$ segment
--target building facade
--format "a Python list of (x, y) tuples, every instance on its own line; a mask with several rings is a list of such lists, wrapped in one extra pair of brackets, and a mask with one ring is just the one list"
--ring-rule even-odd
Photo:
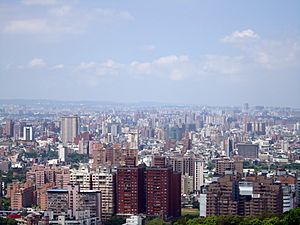
[(232, 175), (226, 175), (219, 178), (219, 180), (208, 185), (207, 194), (207, 216), (218, 215), (230, 215), (253, 216), (261, 216), (267, 214), (273, 214), (280, 215), (283, 211), (283, 197), (281, 184), (273, 179), (267, 178), (264, 176), (251, 176), (241, 179)]
[(239, 143), (241, 144), (237, 144), (238, 151), (238, 155), (244, 158), (253, 159), (257, 159), (258, 157), (259, 146), (255, 144), (243, 144)]
[(181, 204), (180, 200), (181, 194), (181, 178), (180, 173), (174, 173), (171, 168), (149, 167), (145, 169), (145, 188), (146, 210), (146, 214), (150, 216), (159, 216), (165, 219), (179, 217), (181, 214)]
[(132, 214), (137, 215), (137, 214), (145, 212), (144, 186), (144, 167), (120, 167), (117, 169), (116, 184), (116, 193), (117, 213), (122, 215), (127, 214)]
[(61, 120), (61, 138), (64, 145), (68, 144), (69, 143), (73, 143), (75, 137), (78, 136), (79, 132), (79, 117), (77, 116), (63, 116)]

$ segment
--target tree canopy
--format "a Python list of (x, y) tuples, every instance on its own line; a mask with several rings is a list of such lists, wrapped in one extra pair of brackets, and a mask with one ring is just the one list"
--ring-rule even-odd
[(184, 217), (182, 217), (178, 219), (174, 222), (174, 225), (196, 225), (200, 224), (207, 225), (299, 225), (300, 223), (300, 208), (295, 208), (279, 216), (261, 217), (253, 217), (255, 216), (244, 217), (236, 215), (220, 216), (211, 216), (204, 218), (190, 218), (188, 219)]

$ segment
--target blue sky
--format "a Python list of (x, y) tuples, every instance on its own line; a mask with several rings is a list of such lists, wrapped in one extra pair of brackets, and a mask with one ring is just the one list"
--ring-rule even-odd
[(91, 100), (125, 102), (153, 101), (167, 103), (176, 103), (218, 105), (240, 105), (246, 102), (252, 105), (263, 105), (300, 107), (300, 1), (269, 1), (265, 0), (237, 1), (232, 0), (224, 1), (191, 1), (187, 0), (159, 1), (95, 1), (24, 0), (20, 1), (0, 1), (0, 98), (16, 98), (74, 100)]

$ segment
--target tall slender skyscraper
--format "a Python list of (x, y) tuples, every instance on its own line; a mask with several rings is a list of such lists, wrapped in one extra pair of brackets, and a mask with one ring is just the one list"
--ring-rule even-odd
[(65, 145), (68, 143), (73, 143), (74, 139), (79, 133), (79, 117), (77, 116), (64, 116), (63, 118), (62, 116), (61, 127), (61, 136), (63, 144)]
[(7, 120), (5, 126), (5, 133), (7, 137), (13, 137), (14, 131), (14, 122), (11, 120)]
[(204, 185), (204, 161), (200, 159), (197, 159), (195, 162), (194, 180), (194, 190), (199, 191), (201, 190), (201, 186)]
[(226, 150), (226, 156), (228, 157), (232, 157), (233, 155), (233, 140), (230, 138), (229, 137), (226, 141), (226, 147), (225, 152)]
[(28, 141), (32, 141), (34, 139), (33, 134), (33, 128), (30, 124), (30, 126), (25, 126), (23, 129), (23, 140)]

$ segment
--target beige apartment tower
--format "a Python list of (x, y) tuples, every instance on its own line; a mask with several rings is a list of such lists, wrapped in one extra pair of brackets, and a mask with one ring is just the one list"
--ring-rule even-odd
[(61, 120), (61, 136), (63, 144), (65, 145), (69, 143), (73, 143), (74, 139), (79, 133), (79, 117), (77, 116), (63, 116)]

